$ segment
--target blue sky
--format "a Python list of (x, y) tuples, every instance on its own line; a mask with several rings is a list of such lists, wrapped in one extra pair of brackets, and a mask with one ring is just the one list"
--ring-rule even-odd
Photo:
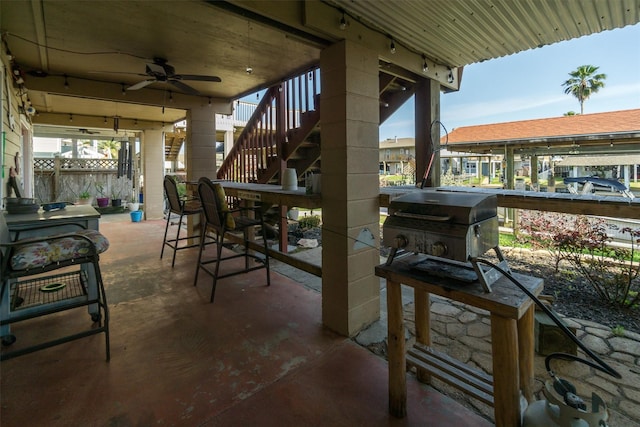
[[(600, 67), (599, 72), (606, 74), (605, 87), (584, 103), (585, 114), (630, 109), (640, 108), (640, 24), (631, 26), (559, 43), (501, 58), (491, 60), (465, 67), (460, 92), (441, 94), (441, 121), (450, 133), (456, 127), (561, 116), (568, 111), (581, 112), (577, 98), (565, 94), (562, 84), (578, 66), (587, 64)], [(411, 137), (415, 136), (414, 113), (414, 103), (412, 99), (404, 105), (380, 127), (380, 140), (397, 137)]]

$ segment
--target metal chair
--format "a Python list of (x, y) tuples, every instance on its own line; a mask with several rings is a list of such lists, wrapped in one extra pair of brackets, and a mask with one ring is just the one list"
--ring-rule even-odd
[[(96, 230), (87, 230), (11, 241), (4, 214), (0, 213), (0, 334), (3, 347), (0, 360), (4, 360), (99, 333), (105, 333), (106, 349), (106, 360), (110, 361), (109, 328), (109, 315), (105, 291), (99, 265), (99, 254), (107, 250), (109, 246), (108, 240)], [(86, 307), (92, 322), (86, 329), (74, 332), (68, 331), (58, 337), (49, 337), (45, 341), (9, 349), (16, 341), (16, 336), (11, 333), (10, 324), (78, 308)], [(57, 318), (60, 323), (64, 318)]]
[[(213, 278), (213, 284), (211, 293), (210, 302), (214, 301), (217, 280), (227, 277), (260, 269), (266, 267), (267, 285), (270, 286), (269, 252), (266, 231), (260, 207), (242, 207), (229, 209), (223, 187), (218, 183), (213, 183), (209, 178), (203, 177), (198, 181), (198, 191), (205, 219), (205, 223), (202, 229), (201, 242), (194, 282), (195, 287), (197, 284), (199, 272), (201, 268)], [(240, 239), (237, 233), (241, 233), (244, 249), (243, 253), (235, 253), (223, 256), (222, 251), (225, 238), (231, 234), (236, 235), (236, 240)], [(216, 232), (217, 254), (215, 259), (203, 260), (204, 238), (208, 232)], [(220, 265), (222, 261), (234, 259), (234, 258), (245, 257), (245, 269), (220, 274)], [(249, 239), (250, 233), (254, 227), (260, 227), (262, 238), (262, 245), (258, 246), (258, 243)], [(255, 253), (249, 253), (250, 246), (254, 249), (264, 251), (264, 258)], [(252, 267), (249, 262), (251, 258), (260, 264)], [(215, 268), (211, 269), (208, 265), (215, 262)]]
[[(168, 246), (173, 250), (172, 267), (175, 265), (176, 254), (178, 250), (191, 248), (200, 246), (200, 242), (189, 244), (181, 244), (184, 240), (200, 239), (200, 232), (181, 237), (180, 234), (184, 218), (194, 215), (200, 215), (202, 211), (200, 201), (195, 197), (180, 197), (175, 179), (170, 176), (165, 176), (163, 184), (168, 205), (167, 219), (165, 229), (163, 244), (160, 257), (162, 259), (165, 247)], [(178, 217), (176, 237), (167, 239), (168, 230), (171, 223), (171, 214), (180, 216)]]

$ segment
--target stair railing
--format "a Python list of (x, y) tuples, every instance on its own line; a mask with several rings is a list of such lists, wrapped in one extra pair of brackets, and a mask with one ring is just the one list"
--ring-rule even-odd
[(287, 136), (289, 130), (299, 127), (304, 113), (315, 110), (320, 88), (319, 79), (319, 66), (311, 69), (271, 87), (266, 92), (229, 153), (224, 160), (217, 173), (217, 179), (226, 179), (238, 182), (267, 182), (271, 177), (261, 177), (261, 172), (266, 171), (276, 163), (279, 174), (286, 168), (286, 161), (283, 157), (284, 145), (288, 143)]

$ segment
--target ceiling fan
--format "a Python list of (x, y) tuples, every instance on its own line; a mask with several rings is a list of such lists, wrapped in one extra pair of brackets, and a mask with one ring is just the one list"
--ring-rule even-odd
[(183, 92), (194, 95), (200, 94), (197, 90), (183, 82), (184, 80), (195, 81), (221, 82), (220, 78), (216, 76), (181, 74), (176, 74), (174, 67), (169, 64), (167, 60), (163, 58), (155, 57), (152, 63), (146, 63), (145, 74), (152, 78), (141, 81), (127, 88), (127, 90), (137, 90), (145, 87), (153, 83), (160, 82), (165, 82), (174, 86)]
[(99, 134), (101, 133), (97, 131), (93, 131), (85, 128), (80, 128), (76, 129), (69, 129), (66, 131), (71, 132), (78, 132), (82, 134), (86, 134), (91, 135), (95, 134)]

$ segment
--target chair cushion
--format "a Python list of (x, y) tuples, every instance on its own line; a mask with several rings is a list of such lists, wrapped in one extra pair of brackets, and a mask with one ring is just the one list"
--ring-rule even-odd
[[(43, 267), (56, 262), (60, 262), (82, 257), (88, 255), (90, 251), (90, 245), (86, 240), (68, 235), (64, 237), (56, 238), (56, 236), (51, 236), (48, 240), (31, 243), (27, 243), (18, 246), (14, 249), (11, 260), (11, 268), (14, 270), (25, 270), (38, 267)], [(109, 246), (108, 240), (96, 230), (83, 230), (73, 234), (85, 236), (93, 242), (98, 252), (101, 253), (107, 250)]]
[(229, 214), (224, 215), (224, 212), (229, 212), (229, 208), (226, 199), (226, 195), (223, 188), (221, 184), (217, 183), (213, 183), (217, 204), (221, 211), (221, 215), (223, 215), (223, 219), (222, 217), (220, 221), (224, 220), (224, 216), (226, 216), (226, 225), (227, 229), (231, 230), (235, 229), (236, 225), (233, 215)]

